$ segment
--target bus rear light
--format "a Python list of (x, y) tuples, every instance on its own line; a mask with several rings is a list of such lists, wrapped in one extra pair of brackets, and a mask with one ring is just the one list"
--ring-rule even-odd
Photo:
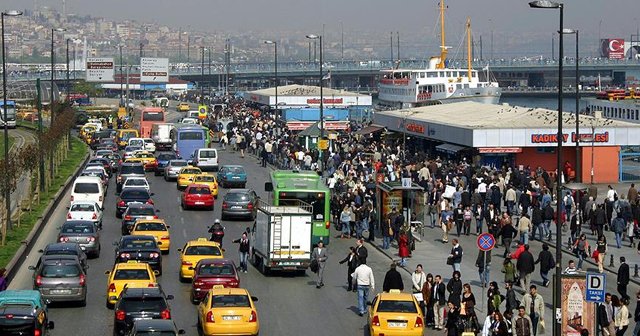
[(325, 229), (330, 229), (330, 221), (326, 221), (325, 224)]

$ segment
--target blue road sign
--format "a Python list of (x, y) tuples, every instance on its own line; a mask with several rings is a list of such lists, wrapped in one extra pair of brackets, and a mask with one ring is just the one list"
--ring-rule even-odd
[(604, 273), (587, 273), (586, 276), (587, 287), (586, 292), (586, 302), (605, 302), (606, 277)]
[(496, 240), (492, 234), (488, 233), (484, 233), (477, 237), (477, 245), (479, 249), (480, 250), (485, 252), (491, 250), (495, 247), (496, 241)]

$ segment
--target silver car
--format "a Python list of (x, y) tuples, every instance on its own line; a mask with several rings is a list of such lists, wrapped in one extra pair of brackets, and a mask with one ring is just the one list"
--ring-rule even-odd
[(164, 177), (165, 181), (169, 181), (177, 178), (179, 173), (180, 169), (187, 166), (188, 164), (186, 160), (171, 160), (165, 168), (164, 175)]
[(77, 243), (84, 252), (88, 255), (97, 258), (99, 257), (101, 248), (100, 241), (100, 234), (97, 225), (93, 222), (89, 220), (69, 220), (59, 227), (60, 232), (59, 232), (57, 241), (61, 243)]
[(30, 269), (34, 270), (33, 281), (33, 289), (39, 291), (44, 299), (53, 302), (69, 302), (67, 301), (79, 302), (81, 306), (86, 306), (86, 300), (87, 291), (86, 282), (86, 275), (79, 261), (76, 257), (68, 256), (61, 256), (59, 257), (50, 257), (44, 258), (40, 264), (36, 267), (31, 266)]

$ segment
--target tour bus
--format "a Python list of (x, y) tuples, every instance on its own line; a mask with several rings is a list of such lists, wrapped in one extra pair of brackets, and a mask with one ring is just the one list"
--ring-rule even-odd
[(176, 124), (174, 128), (170, 131), (170, 135), (173, 145), (173, 149), (178, 156), (186, 160), (190, 160), (191, 156), (197, 149), (209, 147), (209, 138), (208, 129), (199, 125), (185, 124)]
[[(8, 128), (16, 128), (16, 106), (15, 101), (8, 100), (7, 103), (7, 108), (6, 112), (7, 114), (7, 118), (6, 122)], [(5, 121), (4, 118), (5, 111), (4, 108), (4, 101), (0, 99), (0, 121), (2, 121), (1, 125), (4, 126)]]
[(265, 190), (272, 193), (273, 205), (278, 206), (296, 205), (301, 201), (309, 204), (313, 207), (312, 226), (312, 244), (316, 245), (321, 239), (325, 245), (329, 244), (330, 234), (330, 190), (322, 181), (317, 173), (310, 171), (297, 171), (277, 170), (270, 173), (270, 182), (265, 183)]
[(134, 109), (133, 119), (134, 127), (140, 131), (140, 136), (144, 138), (150, 138), (153, 124), (161, 123), (165, 123), (165, 113), (162, 107), (146, 107), (142, 106)]

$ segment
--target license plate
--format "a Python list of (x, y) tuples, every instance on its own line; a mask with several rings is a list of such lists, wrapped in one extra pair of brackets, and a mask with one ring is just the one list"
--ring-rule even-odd
[(296, 266), (300, 265), (300, 262), (281, 262), (281, 265), (288, 266)]
[(204, 205), (204, 202), (195, 202), (196, 205)]
[(241, 177), (235, 176), (233, 176), (232, 179), (238, 179)]
[(231, 316), (227, 315), (223, 315), (223, 320), (228, 321), (239, 321), (241, 318), (241, 316), (235, 315)]
[(70, 294), (71, 292), (71, 290), (61, 289), (54, 289), (49, 292), (52, 294)]
[(408, 323), (392, 322), (388, 322), (388, 326), (391, 327), (402, 328), (406, 328), (407, 324)]
[(132, 320), (150, 320), (153, 318), (149, 317), (137, 317)]
[(240, 209), (243, 207), (239, 206), (232, 206), (231, 209)]

